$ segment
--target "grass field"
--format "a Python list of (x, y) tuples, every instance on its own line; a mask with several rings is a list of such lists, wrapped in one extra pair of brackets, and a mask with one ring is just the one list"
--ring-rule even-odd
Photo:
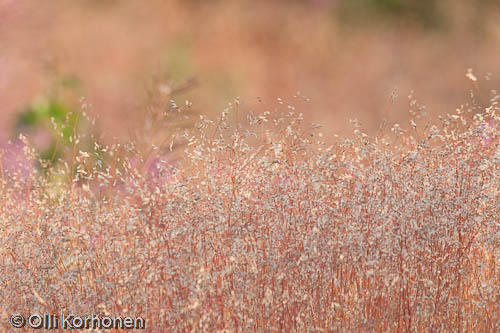
[(66, 319), (77, 327), (87, 317), (145, 319), (146, 332), (500, 332), (500, 51), (500, 2), (496, 0), (248, 0), (232, 1), (166, 0), (131, 1), (121, 0), (53, 1), (0, 0), (0, 332), (32, 331), (37, 324), (53, 324), (57, 314), (60, 332)]
[(491, 332), (500, 330), (500, 196), (499, 96), (492, 95), (490, 107), (467, 106), (433, 124), (415, 125), (422, 110), (414, 106), (408, 126), (389, 124), (374, 138), (364, 134), (362, 125), (352, 120), (354, 132), (352, 139), (339, 138), (331, 146), (321, 142), (321, 126), (304, 124), (300, 113), (284, 108), (282, 118), (276, 113), (245, 114), (238, 98), (214, 121), (202, 117), (198, 125), (171, 141), (174, 148), (182, 143), (182, 162), (172, 163), (160, 153), (172, 147), (168, 144), (141, 152), (133, 142), (105, 147), (96, 142), (92, 150), (81, 151), (79, 136), (73, 138), (68, 160), (43, 170), (36, 166), (36, 157), (27, 137), (2, 149), (0, 192), (0, 234), (2, 239), (0, 272), (1, 326), (7, 331), (11, 313), (42, 313), (111, 316), (139, 316), (145, 319), (148, 331), (272, 331)]

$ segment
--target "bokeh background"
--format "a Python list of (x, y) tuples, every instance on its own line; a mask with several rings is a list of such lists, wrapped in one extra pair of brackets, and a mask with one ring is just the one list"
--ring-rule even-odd
[[(407, 113), (408, 95), (412, 90), (431, 115), (453, 112), (457, 106), (468, 101), (470, 90), (484, 100), (500, 82), (500, 6), (498, 1), (490, 0), (245, 0), (238, 1), (166, 0), (131, 1), (125, 0), (50, 1), (0, 0), (0, 131), (4, 139), (15, 134), (20, 120), (31, 126), (36, 122), (25, 113), (54, 102), (52, 114), (63, 114), (66, 109), (80, 108), (84, 96), (90, 113), (99, 117), (98, 124), (100, 131), (127, 139), (128, 130), (144, 113), (155, 89), (181, 89), (174, 97), (179, 105), (189, 98), (195, 111), (214, 118), (238, 95), (245, 101), (243, 108), (260, 112), (281, 107), (276, 98), (293, 105), (311, 121), (324, 123), (327, 132), (344, 134), (350, 131), (347, 118), (360, 118), (367, 132), (375, 132), (385, 115), (391, 121), (404, 121)], [(478, 80), (476, 85), (465, 77), (468, 68), (472, 68)], [(311, 100), (293, 98), (297, 91)]]

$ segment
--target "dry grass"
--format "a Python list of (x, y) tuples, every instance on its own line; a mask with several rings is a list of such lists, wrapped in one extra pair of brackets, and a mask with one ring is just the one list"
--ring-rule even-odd
[[(392, 126), (392, 131), (375, 138), (368, 137), (356, 121), (354, 139), (346, 139), (329, 146), (314, 139), (319, 129), (303, 127), (301, 117), (292, 112), (280, 118), (248, 115), (248, 124), (241, 128), (243, 116), (237, 99), (215, 122), (202, 118), (194, 132), (185, 134), (187, 164), (175, 167), (158, 158), (153, 165), (131, 144), (98, 148), (108, 154), (102, 165), (91, 161), (95, 151), (81, 152), (75, 143), (74, 169), (62, 163), (48, 178), (35, 169), (2, 166), (0, 189), (0, 233), (2, 238), (0, 273), (3, 329), (7, 329), (10, 313), (54, 313), (131, 315), (145, 317), (149, 331), (351, 331), (405, 332), (410, 331), (500, 331), (500, 199), (500, 173), (499, 108), (497, 95), (483, 112), (472, 107), (442, 119), (441, 126), (407, 127)], [(27, 144), (22, 163), (36, 159)], [(74, 181), (65, 181), (71, 173)]]
[[(431, 116), (452, 111), (454, 106), (460, 104), (470, 87), (462, 78), (464, 69), (472, 66), (483, 78), (488, 72), (500, 73), (500, 12), (497, 0), (408, 0), (270, 0), (212, 1), (181, 0), (119, 1), (110, 0), (72, 1), (56, 0), (42, 3), (25, 0), (0, 0), (0, 35), (2, 42), (0, 57), (0, 131), (8, 131), (16, 121), (18, 113), (51, 90), (56, 82), (70, 78), (80, 83), (80, 90), (67, 88), (62, 91), (61, 101), (69, 107), (78, 107), (78, 98), (85, 94), (100, 114), (99, 125), (108, 132), (123, 139), (127, 136), (122, 123), (134, 124), (143, 110), (151, 77), (156, 76), (179, 87), (190, 77), (198, 79), (198, 86), (187, 95), (204, 115), (214, 119), (233, 96), (261, 97), (264, 103), (272, 103), (278, 95), (288, 99), (287, 93), (300, 90), (312, 99), (312, 103), (301, 109), (311, 121), (320, 122), (342, 136), (350, 134), (344, 118), (355, 117), (362, 120), (367, 134), (374, 134), (394, 88), (402, 95), (413, 88), (427, 105)], [(359, 13), (368, 4), (399, 4), (403, 8), (437, 4), (440, 28), (421, 28), (413, 19), (420, 12), (396, 13), (395, 20), (362, 14), (343, 19), (339, 6), (354, 6), (365, 3), (352, 13)], [(492, 75), (488, 83), (490, 89), (500, 87), (500, 76)], [(392, 111), (389, 116), (392, 121), (402, 123), (409, 120)], [(392, 110), (405, 108), (405, 98), (397, 100)], [(319, 2), (332, 4), (330, 9), (318, 6)]]

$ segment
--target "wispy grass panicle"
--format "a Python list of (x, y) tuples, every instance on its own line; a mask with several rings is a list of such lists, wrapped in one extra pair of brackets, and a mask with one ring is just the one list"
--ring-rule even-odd
[[(0, 232), (2, 239), (0, 262), (0, 297), (3, 301), (2, 318), (13, 312), (89, 314), (144, 317), (150, 330), (158, 333), (168, 327), (175, 331), (462, 331), (498, 331), (500, 327), (500, 191), (500, 146), (498, 97), (493, 97), (489, 106), (470, 118), (467, 106), (441, 119), (441, 125), (423, 124), (418, 116), (424, 110), (410, 97), (412, 119), (407, 126), (393, 124), (377, 138), (365, 134), (361, 123), (354, 121), (354, 137), (328, 143), (329, 131), (316, 124), (307, 127), (302, 115), (288, 107), (284, 115), (275, 112), (249, 113), (245, 121), (245, 104), (238, 98), (214, 121), (202, 116), (193, 129), (155, 139), (150, 146), (133, 142), (107, 145), (96, 142), (92, 149), (74, 148), (74, 166), (62, 163), (48, 173), (23, 174), (31, 169), (30, 159), (17, 161), (27, 168), (18, 167), (11, 152), (0, 149), (2, 180), (0, 184)], [(174, 164), (169, 158), (169, 146), (178, 144), (185, 149)], [(19, 206), (20, 192), (26, 204)], [(26, 153), (32, 154), (27, 140)]]

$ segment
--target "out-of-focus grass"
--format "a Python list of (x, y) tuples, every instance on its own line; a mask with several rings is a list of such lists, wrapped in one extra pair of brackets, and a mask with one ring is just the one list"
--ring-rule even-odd
[[(174, 86), (181, 85), (187, 78), (195, 77), (200, 84), (188, 94), (194, 105), (204, 105), (203, 114), (214, 118), (226, 101), (236, 95), (250, 100), (259, 97), (269, 105), (279, 96), (286, 100), (298, 90), (312, 99), (313, 103), (302, 110), (309, 121), (320, 122), (347, 136), (342, 119), (354, 115), (365, 123), (368, 134), (374, 134), (394, 88), (403, 93), (413, 89), (428, 106), (430, 114), (445, 114), (451, 105), (459, 105), (470, 87), (461, 80), (464, 68), (473, 67), (483, 76), (490, 72), (498, 73), (499, 33), (500, 11), (494, 1), (442, 0), (438, 1), (352, 0), (254, 1), (216, 1), (154, 0), (146, 2), (126, 1), (100, 1), (70, 2), (57, 0), (41, 4), (23, 0), (13, 1), (1, 0), (0, 7), (2, 50), (0, 57), (0, 131), (9, 129), (25, 105), (48, 88), (55, 74), (70, 74), (78, 77), (86, 91), (85, 95), (94, 106), (94, 115), (100, 115), (103, 128), (122, 139), (127, 138), (127, 127), (133, 125), (144, 108), (144, 87), (153, 75), (161, 75), (165, 81), (172, 80)], [(405, 98), (397, 101), (390, 113), (391, 121), (406, 122)], [(420, 13), (427, 11), (437, 22), (437, 27), (426, 28)], [(491, 87), (499, 86), (499, 77), (491, 76)]]
[[(171, 144), (185, 143), (184, 162), (179, 164), (168, 160), (169, 142), (142, 151), (134, 141), (100, 148), (108, 157), (100, 168), (89, 162), (93, 151), (82, 151), (74, 139), (76, 171), (71, 177), (63, 177), (56, 196), (50, 190), (50, 182), (34, 168), (29, 174), (6, 168), (6, 149), (2, 150), (0, 190), (0, 233), (2, 241), (0, 261), (0, 298), (2, 302), (2, 327), (7, 330), (9, 313), (59, 313), (143, 316), (150, 331), (369, 331), (498, 331), (500, 327), (500, 267), (498, 262), (500, 238), (500, 156), (498, 95), (493, 94), (488, 107), (466, 106), (443, 118), (441, 124), (416, 125), (423, 110), (410, 98), (411, 120), (408, 126), (393, 124), (382, 129), (377, 138), (366, 135), (361, 124), (354, 120), (354, 137), (328, 145), (321, 141), (320, 125), (303, 126), (303, 116), (280, 100), (278, 106), (285, 115), (245, 113), (239, 99), (234, 100), (216, 121), (202, 116), (193, 130), (180, 133)], [(27, 140), (22, 155), (27, 160), (37, 159)], [(69, 168), (55, 168), (54, 174), (68, 175)]]

